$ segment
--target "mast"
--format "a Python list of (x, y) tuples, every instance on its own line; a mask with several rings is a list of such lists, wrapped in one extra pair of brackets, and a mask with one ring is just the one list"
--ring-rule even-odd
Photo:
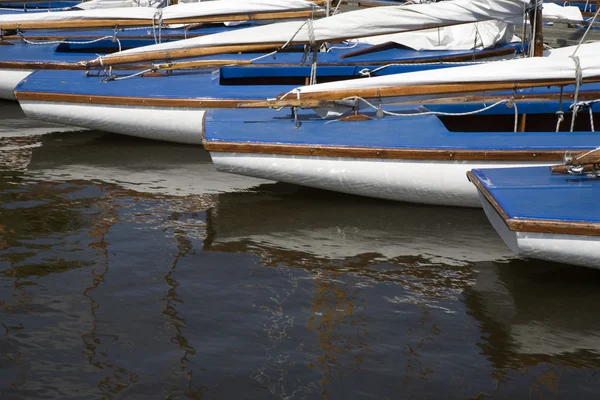
[(533, 57), (543, 57), (543, 41), (542, 24), (543, 26), (542, 17), (542, 2), (535, 0), (531, 0), (532, 9), (529, 13), (529, 18), (532, 29), (532, 40), (531, 42), (533, 46)]

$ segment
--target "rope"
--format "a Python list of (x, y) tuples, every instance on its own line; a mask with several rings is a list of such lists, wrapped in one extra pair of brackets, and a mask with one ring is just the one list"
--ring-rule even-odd
[(594, 22), (598, 16), (599, 12), (600, 12), (600, 8), (598, 8), (595, 13), (586, 30), (582, 36), (577, 46), (572, 55), (574, 57), (581, 45), (584, 41)]
[(393, 63), (384, 65), (373, 69), (365, 68), (359, 71), (358, 75), (370, 77), (374, 73), (378, 72), (389, 67), (398, 66), (415, 66), (438, 65), (463, 65), (484, 64), (499, 61), (467, 61), (463, 62), (435, 62), (411, 63)]
[(598, 147), (596, 148), (591, 150), (583, 154), (578, 156), (578, 157), (573, 160), (575, 161), (580, 160), (582, 158), (600, 150), (600, 147)]
[(114, 36), (105, 36), (97, 39), (86, 41), (59, 40), (55, 41), (33, 41), (26, 39), (22, 32), (17, 31), (17, 34), (24, 43), (32, 45), (44, 45), (67, 44), (79, 44), (84, 45), (96, 43), (105, 40), (110, 39), (114, 42), (116, 41), (119, 46), (119, 51), (121, 51), (121, 44), (119, 40), (116, 36), (116, 31)]
[(119, 81), (128, 79), (136, 77), (152, 71), (152, 69), (148, 69), (129, 75), (121, 77), (117, 77), (113, 75), (112, 74), (112, 68), (111, 70), (110, 68), (109, 73), (105, 79), (103, 80), (104, 82), (113, 81)]
[(310, 74), (309, 85), (313, 85), (317, 83), (317, 77), (316, 73), (317, 65), (317, 58), (318, 52), (317, 45), (315, 39), (313, 20), (309, 18), (308, 23), (308, 32), (310, 47), (312, 51), (313, 56), (311, 66), (311, 70)]
[(578, 56), (573, 55), (569, 57), (574, 61), (575, 65), (575, 88), (573, 102), (573, 112), (571, 121), (570, 132), (573, 132), (579, 106), (578, 103), (578, 97), (579, 91), (582, 81), (583, 76), (580, 64), (580, 60)]
[(344, 47), (342, 46), (333, 46), (328, 48), (327, 51), (328, 52), (329, 52), (334, 49), (339, 49), (346, 50), (354, 48), (359, 44), (359, 40), (357, 39), (352, 39), (347, 42), (352, 42), (350, 41), (355, 40), (355, 43), (352, 45)]
[(308, 19), (308, 20), (304, 22), (286, 43), (272, 52), (257, 57), (250, 60), (248, 61), (252, 62), (271, 56), (284, 49), (289, 45), (302, 29), (311, 19)]
[[(162, 39), (162, 21), (163, 17), (162, 13), (162, 9), (159, 8), (155, 13), (152, 18), (152, 24), (153, 36), (156, 44), (157, 43), (161, 43)], [(156, 21), (158, 24), (158, 38), (157, 40), (156, 27)]]
[(428, 115), (453, 116), (465, 116), (478, 114), (489, 110), (501, 104), (506, 104), (508, 108), (514, 108), (515, 119), (514, 126), (514, 132), (517, 132), (518, 122), (518, 114), (517, 105), (511, 97), (511, 99), (501, 100), (488, 106), (486, 106), (480, 109), (461, 113), (454, 113), (435, 111), (427, 111), (415, 113), (399, 113), (383, 110), (380, 106), (376, 106), (372, 103), (361, 97), (356, 96), (343, 99), (345, 101), (361, 101), (370, 107), (376, 110), (378, 114), (401, 117), (408, 117)]
[(342, 3), (342, 1), (340, 0), (338, 0), (338, 3), (332, 13), (332, 16), (337, 14), (339, 10), (339, 8)]

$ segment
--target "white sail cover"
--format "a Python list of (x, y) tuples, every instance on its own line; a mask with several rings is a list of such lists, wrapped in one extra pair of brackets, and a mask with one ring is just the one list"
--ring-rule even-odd
[(583, 22), (583, 17), (581, 12), (579, 8), (575, 6), (564, 6), (564, 7), (554, 3), (544, 3), (543, 6), (542, 16), (545, 21), (556, 21)]
[[(317, 8), (314, 3), (303, 0), (220, 0), (195, 3), (173, 5), (160, 9), (162, 21), (173, 19), (198, 17), (216, 15), (224, 15), (246, 13), (294, 11), (303, 10), (309, 10)], [(117, 8), (82, 10), (65, 11), (46, 13), (33, 13), (0, 15), (0, 29), (3, 23), (65, 21), (76, 21), (102, 19), (133, 19), (148, 20), (149, 25), (156, 19), (158, 10), (150, 7), (134, 7), (132, 8)]]
[(163, 5), (165, 3), (161, 0), (154, 1), (150, 0), (93, 0), (91, 1), (85, 1), (77, 5), (74, 9), (87, 10), (98, 9), (117, 8), (140, 7), (147, 7), (156, 8)]
[[(575, 47), (573, 46), (552, 54), (547, 57), (540, 57), (524, 58), (451, 68), (440, 70), (423, 71), (360, 79), (349, 80), (298, 87), (291, 92), (302, 98), (302, 93), (310, 93), (332, 91), (421, 85), (453, 83), (498, 82), (509, 82), (525, 80), (531, 80), (572, 79), (574, 83), (578, 66), (576, 62), (571, 56)], [(582, 45), (576, 53), (583, 78), (600, 76), (600, 42)]]
[(416, 50), (458, 50), (485, 49), (493, 47), (499, 44), (509, 43), (518, 39), (514, 34), (514, 25), (499, 21), (491, 20), (487, 21), (442, 27), (418, 31), (397, 33), (386, 35), (375, 36), (359, 39), (358, 42), (373, 45), (377, 45), (389, 42), (393, 42), (410, 48)]
[(180, 49), (232, 45), (240, 44), (245, 45), (265, 43), (285, 43), (293, 37), (292, 44), (311, 42), (311, 37), (318, 42), (365, 37), (406, 31), (419, 30), (441, 26), (489, 20), (498, 20), (510, 23), (521, 23), (525, 7), (529, 4), (529, 0), (455, 0), (428, 4), (415, 4), (396, 6), (377, 7), (342, 13), (334, 16), (314, 21), (311, 25), (305, 21), (291, 21), (204, 36), (170, 43), (146, 46), (108, 55), (105, 59), (126, 55), (157, 51), (168, 51)]

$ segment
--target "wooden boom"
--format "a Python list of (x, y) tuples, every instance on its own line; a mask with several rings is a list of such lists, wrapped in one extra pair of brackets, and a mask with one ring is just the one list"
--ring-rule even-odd
[[(376, 98), (431, 95), (437, 95), (508, 90), (515, 90), (534, 87), (565, 86), (573, 84), (573, 80), (559, 79), (552, 80), (532, 80), (497, 82), (467, 82), (436, 84), (395, 86), (387, 87), (340, 90), (317, 92), (300, 93), (300, 99), (294, 94), (281, 94), (276, 99), (240, 106), (243, 107), (295, 107), (308, 108), (321, 107), (325, 104), (352, 98)], [(600, 82), (600, 76), (583, 79), (583, 83)]]
[(574, 167), (581, 167), (581, 173), (590, 172), (600, 172), (600, 151), (596, 150), (591, 151), (584, 151), (575, 156), (565, 159), (565, 164), (561, 165), (551, 166), (549, 170), (553, 173), (567, 174), (572, 173)]
[[(106, 27), (110, 28), (142, 26), (148, 26), (152, 24), (152, 21), (147, 19), (98, 19), (94, 20), (49, 21), (32, 21), (0, 22), (0, 30), (48, 29), (81, 28), (101, 28)], [(299, 11), (267, 12), (261, 13), (226, 14), (185, 18), (163, 19), (162, 24), (178, 24), (209, 23), (229, 21), (243, 21), (260, 20), (283, 19), (306, 18), (321, 16), (324, 12), (321, 10), (301, 10)]]

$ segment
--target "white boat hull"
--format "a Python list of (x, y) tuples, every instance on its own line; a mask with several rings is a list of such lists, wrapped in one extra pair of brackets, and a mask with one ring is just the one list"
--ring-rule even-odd
[(527, 232), (511, 231), (496, 210), (480, 192), (479, 196), (485, 212), (493, 226), (511, 250), (524, 257), (600, 269), (600, 237), (594, 236)]
[(148, 139), (167, 141), (179, 143), (201, 145), (202, 141), (203, 122), (205, 111), (197, 108), (159, 107), (83, 104), (52, 102), (27, 101), (20, 101), (21, 107), (27, 116), (34, 119), (66, 125), (70, 125)]
[(34, 72), (33, 70), (11, 69), (0, 69), (0, 100), (8, 100), (15, 101), (14, 90), (19, 83), (24, 79)]
[(247, 154), (223, 152), (210, 152), (216, 168), (220, 171), (318, 188), (364, 196), (391, 200), (425, 204), (471, 207), (481, 207), (475, 187), (466, 179), (466, 173), (473, 168), (510, 167), (533, 165), (549, 165), (545, 163), (508, 163), (488, 162), (407, 160), (387, 159), (372, 160), (357, 158), (314, 157), (260, 154)]

